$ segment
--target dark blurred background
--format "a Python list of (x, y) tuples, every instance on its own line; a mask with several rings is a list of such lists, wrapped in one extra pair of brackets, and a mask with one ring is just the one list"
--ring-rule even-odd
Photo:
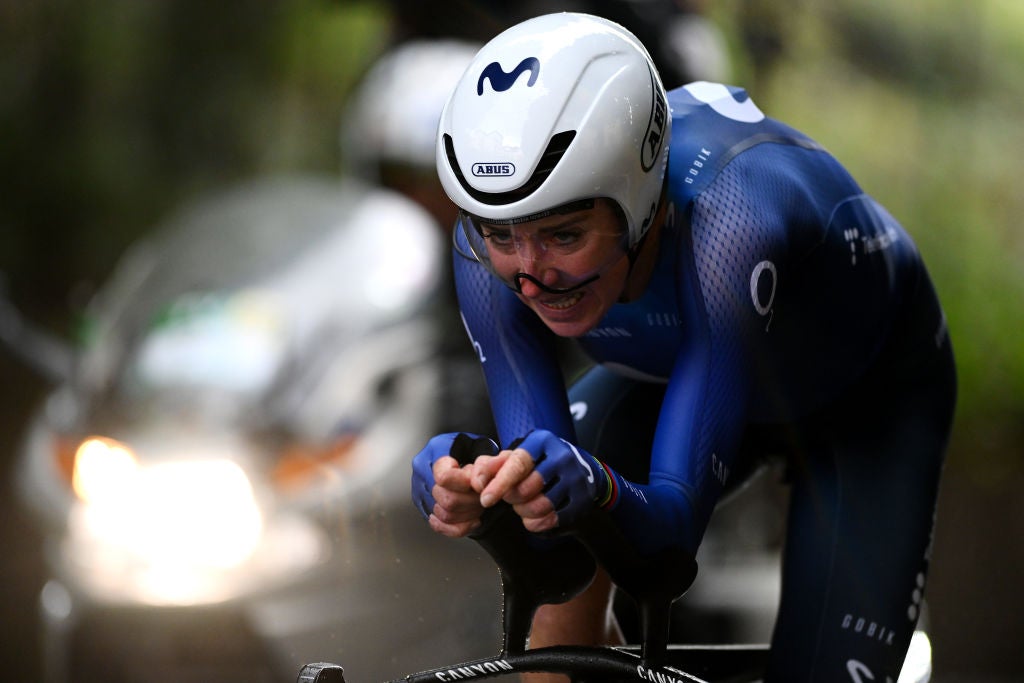
[[(1024, 594), (1016, 583), (1024, 576), (1024, 340), (1024, 266), (1022, 171), (1024, 79), (1024, 5), (1008, 0), (891, 3), (886, 0), (722, 0), (686, 5), (714, 20), (728, 46), (732, 82), (747, 88), (763, 110), (817, 137), (910, 230), (924, 254), (945, 305), (959, 362), (962, 399), (942, 493), (929, 589), (936, 682), (1021, 680), (1024, 670)], [(183, 199), (258, 174), (285, 171), (339, 172), (344, 152), (338, 145), (339, 114), (351, 89), (374, 58), (399, 39), (422, 34), (488, 37), (515, 19), (500, 3), (300, 0), (198, 2), (174, 0), (40, 0), (0, 3), (0, 286), (31, 319), (56, 335), (72, 339), (78, 332), (78, 310), (127, 247)], [(25, 420), (48, 388), (44, 381), (7, 354), (0, 354), (0, 548), (1, 679), (31, 681), (40, 658), (35, 614), (44, 569), (37, 533), (17, 504), (10, 477)], [(644, 12), (644, 1), (620, 4)]]

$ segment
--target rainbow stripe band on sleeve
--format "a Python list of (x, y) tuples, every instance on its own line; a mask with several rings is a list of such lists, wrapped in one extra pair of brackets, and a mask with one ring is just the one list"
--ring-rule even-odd
[(605, 494), (598, 503), (599, 507), (606, 510), (612, 508), (618, 500), (619, 494), (619, 487), (616, 477), (604, 462), (598, 461), (606, 478), (606, 485)]

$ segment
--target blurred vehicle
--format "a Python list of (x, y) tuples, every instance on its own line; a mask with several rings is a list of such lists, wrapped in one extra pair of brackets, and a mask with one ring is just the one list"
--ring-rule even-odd
[(331, 656), (346, 661), (355, 677), (378, 678), (492, 650), (498, 642), (499, 580), (473, 543), (454, 543), (429, 532), (408, 499), (409, 460), (434, 432), (443, 410), (436, 399), (438, 330), (432, 314), (448, 246), (431, 218), (405, 197), (352, 180), (285, 178), (258, 181), (188, 205), (128, 253), (85, 310), (82, 343), (77, 350), (34, 331), (8, 303), (0, 302), (0, 339), (58, 382), (28, 427), (17, 470), (20, 497), (44, 531), (48, 579), (41, 595), (45, 681), (292, 681), (302, 663)]
[[(445, 244), (449, 245), (458, 210), (443, 190), (435, 167), (435, 142), (441, 111), (453, 88), (481, 45), (454, 39), (411, 40), (392, 48), (375, 61), (352, 93), (340, 118), (339, 135), (344, 174), (402, 193), (432, 215)], [(450, 256), (439, 267), (442, 294), (435, 313), (441, 336), (439, 347), (440, 366), (439, 401), (449, 407), (438, 432), (494, 433), (488, 396), (479, 359), (468, 340), (458, 307)]]

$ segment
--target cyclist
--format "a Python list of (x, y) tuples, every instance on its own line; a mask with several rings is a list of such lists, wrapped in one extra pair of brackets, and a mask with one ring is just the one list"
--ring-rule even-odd
[[(447, 238), (457, 216), (457, 210), (445, 193), (438, 179), (434, 159), (436, 131), (443, 106), (462, 73), (481, 46), (477, 43), (454, 39), (418, 39), (402, 42), (384, 53), (368, 70), (354, 91), (341, 117), (340, 134), (344, 173), (398, 192), (415, 201), (431, 215)], [(482, 373), (474, 355), (466, 346), (454, 293), (451, 268), (446, 266), (442, 276), (445, 283), (444, 295), (434, 302), (435, 319), (440, 336), (439, 352), (440, 374), (437, 401), (443, 407), (440, 429), (444, 431), (463, 430), (493, 430)]]
[(456, 218), (457, 210), (445, 194), (436, 174), (435, 143), (438, 121), (445, 102), (464, 70), (481, 46), (476, 42), (447, 38), (410, 40), (392, 47), (373, 63), (355, 89), (342, 116), (339, 135), (345, 173), (400, 192), (416, 201), (434, 216), (447, 235)]
[(492, 37), (498, 32), (525, 19), (541, 14), (568, 9), (600, 15), (624, 26), (640, 39), (650, 52), (664, 82), (674, 86), (691, 80), (720, 78), (729, 68), (728, 50), (722, 33), (707, 15), (708, 0), (575, 0), (571, 2), (546, 0), (520, 0), (512, 4), (503, 0), (474, 0), (470, 2), (452, 2), (448, 0), (389, 0), (392, 19), (392, 36), (398, 43), (414, 39), (460, 39), (481, 42)]
[[(456, 286), (467, 331), (482, 363), (502, 451), (461, 468), (447, 455), (454, 434), (435, 436), (413, 460), (413, 498), (435, 531), (455, 538), (473, 532), (483, 510), (505, 499), (532, 533), (568, 526), (594, 506), (605, 508), (639, 554), (653, 554), (671, 548), (695, 555), (716, 502), (768, 453), (784, 452), (791, 489), (781, 595), (767, 675), (770, 681), (896, 680), (916, 623), (928, 568), (937, 490), (955, 402), (955, 368), (944, 316), (918, 252), (907, 233), (816, 141), (769, 117), (739, 88), (699, 81), (666, 93), (647, 52), (626, 29), (596, 16), (566, 13), (530, 19), (498, 35), (481, 49), (452, 93), (441, 118), (436, 161), (443, 186), (461, 211), (454, 235)], [(530, 645), (614, 643), (610, 580), (599, 575), (585, 592), (564, 604), (543, 606), (535, 615)], [(566, 393), (551, 341), (557, 337), (574, 337), (595, 363)]]

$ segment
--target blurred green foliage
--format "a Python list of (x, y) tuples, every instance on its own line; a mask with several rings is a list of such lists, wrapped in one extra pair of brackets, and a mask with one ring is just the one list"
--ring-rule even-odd
[(335, 172), (339, 166), (338, 119), (345, 96), (387, 40), (388, 16), (374, 3), (306, 0), (225, 1), (41, 0), (29, 3), (0, 3), (0, 188), (0, 265), (30, 307), (53, 308), (76, 280), (101, 281), (120, 253), (186, 196), (257, 174), (293, 170)]
[[(194, 0), (40, 0), (30, 3), (0, 3), (0, 264), (17, 296), (31, 308), (66, 311), (66, 294), (78, 280), (101, 281), (125, 247), (189, 194), (260, 173), (298, 170), (335, 173), (339, 167), (338, 120), (347, 92), (389, 41), (389, 15), (383, 0), (289, 0), (202, 2)], [(955, 458), (984, 479), (1020, 466), (1024, 439), (1023, 238), (1016, 221), (1024, 212), (1021, 105), (1024, 100), (1024, 4), (1016, 0), (917, 0), (895, 3), (884, 0), (721, 0), (707, 5), (732, 43), (736, 83), (747, 87), (764, 111), (809, 133), (836, 154), (863, 184), (899, 218), (918, 241), (945, 304), (959, 362), (961, 389)]]
[[(776, 24), (778, 52), (754, 65), (747, 54), (737, 54), (737, 82), (747, 84), (763, 110), (812, 135), (843, 161), (868, 192), (875, 196), (907, 227), (923, 253), (944, 303), (958, 361), (961, 388), (953, 459), (981, 480), (995, 480), (1024, 465), (1024, 233), (1017, 227), (1024, 210), (1022, 151), (1024, 147), (1024, 40), (1024, 4), (1010, 0), (982, 0), (968, 4), (945, 0), (893, 3), (886, 0), (790, 0), (784, 20)], [(749, 0), (724, 0), (714, 5), (716, 15), (733, 36), (744, 34), (743, 19), (760, 21)]]

